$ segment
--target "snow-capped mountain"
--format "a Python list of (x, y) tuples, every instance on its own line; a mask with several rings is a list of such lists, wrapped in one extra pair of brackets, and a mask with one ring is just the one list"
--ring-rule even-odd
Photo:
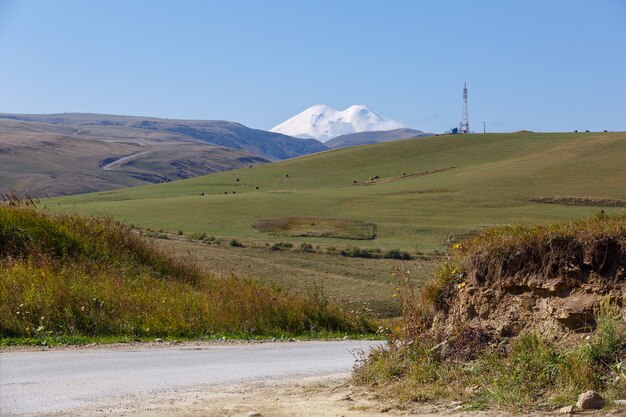
[(403, 124), (379, 115), (364, 105), (354, 105), (342, 111), (337, 110), (325, 105), (314, 105), (295, 116), (272, 128), (270, 131), (300, 138), (313, 138), (323, 142), (342, 135), (368, 131), (384, 131), (397, 129), (405, 127)]

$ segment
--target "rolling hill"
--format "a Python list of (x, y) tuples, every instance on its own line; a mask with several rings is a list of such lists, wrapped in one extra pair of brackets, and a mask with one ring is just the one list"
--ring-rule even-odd
[(332, 149), (336, 149), (344, 147), (379, 143), (426, 136), (432, 136), (432, 134), (418, 130), (406, 128), (402, 128), (386, 131), (380, 131), (362, 132), (339, 136), (329, 140), (323, 144)]
[(249, 128), (237, 123), (221, 121), (194, 121), (106, 115), (70, 113), (71, 114), (31, 115), (0, 114), (0, 192), (7, 192), (10, 187), (33, 196), (74, 194), (167, 181), (294, 157), (328, 149), (318, 141), (298, 139), (279, 134)]
[[(426, 251), (441, 250), (446, 240), (472, 233), (486, 226), (514, 223), (546, 223), (593, 215), (604, 209), (607, 213), (624, 212), (626, 203), (626, 133), (524, 133), (511, 134), (453, 135), (421, 138), (341, 149), (256, 167), (214, 174), (171, 183), (54, 199), (45, 202), (51, 211), (107, 214), (136, 225), (173, 231), (206, 232), (215, 235), (270, 241), (288, 240), (326, 245), (371, 247)], [(343, 227), (350, 224), (375, 225), (374, 239), (350, 240), (323, 228), (347, 219)], [(296, 223), (302, 226), (302, 218), (309, 219), (309, 230), (268, 231), (252, 228), (261, 220), (282, 226)]]

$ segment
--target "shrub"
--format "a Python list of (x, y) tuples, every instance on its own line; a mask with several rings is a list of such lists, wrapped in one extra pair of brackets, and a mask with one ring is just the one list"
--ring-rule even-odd
[(377, 248), (369, 249), (364, 249), (357, 247), (349, 247), (340, 251), (340, 256), (363, 258), (381, 258), (381, 250)]
[(232, 239), (229, 243), (231, 247), (243, 247), (244, 245), (242, 243), (235, 239)]
[(407, 252), (403, 251), (401, 251), (398, 249), (393, 249), (384, 253), (383, 258), (387, 259), (391, 259), (408, 260), (412, 259), (411, 255)]
[(302, 243), (300, 246), (299, 250), (302, 252), (313, 252), (314, 250), (313, 246), (310, 244), (306, 243)]

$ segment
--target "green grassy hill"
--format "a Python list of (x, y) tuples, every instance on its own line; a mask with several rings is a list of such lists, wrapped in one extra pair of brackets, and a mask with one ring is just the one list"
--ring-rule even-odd
[[(333, 245), (391, 248), (426, 251), (440, 249), (446, 236), (471, 233), (479, 227), (512, 223), (548, 223), (592, 215), (603, 209), (609, 214), (624, 212), (626, 202), (626, 133), (527, 133), (429, 137), (330, 151), (268, 165), (241, 169), (171, 183), (54, 199), (45, 202), (51, 211), (106, 214), (135, 225), (174, 231), (206, 232), (214, 235), (273, 241), (286, 238), (250, 227), (255, 222), (286, 217), (310, 217), (311, 233), (305, 237), (290, 237), (290, 240)], [(355, 220), (376, 225), (376, 239), (355, 241), (331, 237), (314, 237), (328, 222), (313, 218)], [(544, 197), (543, 203), (531, 200)]]

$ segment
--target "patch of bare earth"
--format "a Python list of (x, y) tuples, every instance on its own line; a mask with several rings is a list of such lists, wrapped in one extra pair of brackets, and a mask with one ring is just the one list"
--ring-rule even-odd
[[(200, 387), (164, 393), (125, 397), (114, 402), (101, 404), (90, 407), (45, 414), (36, 414), (40, 417), (47, 416), (90, 417), (103, 415), (117, 417), (127, 416), (152, 417), (189, 416), (189, 417), (264, 416), (285, 417), (289, 416), (332, 417), (346, 416), (363, 417), (386, 416), (426, 416), (437, 417), (451, 415), (462, 417), (493, 417), (513, 414), (491, 411), (467, 411), (457, 402), (448, 402), (436, 404), (413, 404), (400, 409), (393, 408), (393, 405), (362, 388), (354, 387), (346, 382), (347, 375), (337, 375), (330, 377), (311, 377), (268, 382), (258, 382), (232, 386)], [(550, 413), (535, 413), (528, 416), (544, 416)]]

